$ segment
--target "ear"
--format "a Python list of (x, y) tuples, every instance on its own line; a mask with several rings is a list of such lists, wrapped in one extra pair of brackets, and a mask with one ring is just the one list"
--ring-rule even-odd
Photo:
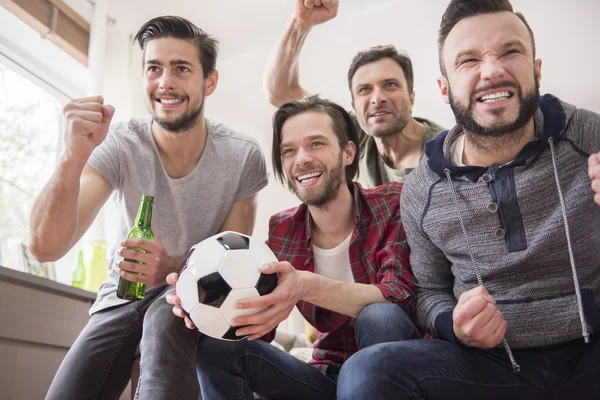
[(414, 90), (410, 95), (409, 97), (410, 103), (410, 107), (412, 113), (412, 109), (414, 106), (414, 104), (416, 93)]
[(542, 66), (542, 59), (539, 59), (539, 58), (534, 61), (534, 69), (536, 76), (538, 80), (538, 84), (541, 84), (542, 72), (541, 74)]
[(356, 145), (354, 142), (350, 141), (346, 144), (344, 151), (344, 166), (348, 166), (352, 164), (355, 158), (356, 154)]
[(218, 70), (214, 69), (209, 75), (206, 79), (206, 89), (204, 95), (206, 97), (210, 96), (215, 90), (217, 86), (218, 82), (219, 76)]
[(448, 94), (449, 86), (448, 81), (445, 77), (441, 76), (437, 78), (437, 80), (438, 86), (440, 90), (441, 95), (443, 99), (446, 104), (449, 104), (449, 98)]

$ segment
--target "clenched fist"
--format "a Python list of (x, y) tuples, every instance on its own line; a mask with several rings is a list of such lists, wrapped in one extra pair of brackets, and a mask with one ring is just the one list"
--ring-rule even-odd
[(105, 139), (115, 110), (113, 106), (109, 105), (104, 105), (104, 100), (102, 96), (94, 96), (90, 97), (73, 100), (66, 105), (63, 110), (66, 121), (65, 144), (65, 152), (68, 157), (81, 162), (86, 162), (94, 149)]
[(590, 156), (588, 160), (588, 174), (591, 180), (591, 186), (594, 193), (594, 201), (600, 206), (600, 153), (595, 153)]
[(456, 338), (466, 346), (481, 348), (493, 348), (501, 342), (506, 332), (507, 323), (502, 314), (497, 308), (495, 299), (489, 293), (484, 286), (479, 286), (461, 294), (460, 298), (453, 312), (453, 328)]
[(295, 15), (295, 19), (310, 28), (311, 27), (328, 21), (332, 19), (337, 15), (338, 9), (338, 0), (297, 0), (297, 3)]

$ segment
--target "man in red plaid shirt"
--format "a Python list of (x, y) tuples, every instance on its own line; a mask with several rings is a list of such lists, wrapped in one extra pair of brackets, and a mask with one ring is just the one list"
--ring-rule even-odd
[[(233, 326), (243, 326), (235, 333), (248, 336), (248, 340), (229, 342), (206, 337), (200, 339), (197, 354), (198, 375), (203, 398), (238, 398), (253, 399), (253, 391), (270, 399), (283, 398), (331, 399), (336, 397), (336, 383), (340, 367), (355, 352), (376, 343), (420, 338), (419, 332), (413, 323), (415, 316), (413, 300), (414, 283), (409, 264), (409, 253), (400, 219), (400, 194), (402, 183), (395, 182), (372, 189), (364, 189), (352, 180), (357, 172), (357, 134), (349, 115), (343, 108), (329, 101), (314, 96), (283, 105), (275, 114), (272, 161), (276, 177), (287, 185), (303, 202), (300, 206), (271, 216), (267, 243), (280, 261), (261, 266), (262, 273), (279, 273), (279, 284), (271, 294), (237, 302), (237, 308), (266, 308), (257, 314), (234, 319)], [(258, 339), (272, 338), (272, 333), (279, 323), (288, 317), (294, 306), (298, 307), (302, 314), (317, 330), (318, 336), (310, 365)], [(173, 294), (168, 302), (178, 304)], [(184, 316), (177, 305), (174, 313)]]

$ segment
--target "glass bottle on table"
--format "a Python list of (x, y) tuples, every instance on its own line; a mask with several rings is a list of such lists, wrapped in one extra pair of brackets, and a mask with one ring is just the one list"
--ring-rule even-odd
[(86, 272), (83, 260), (83, 251), (79, 249), (78, 254), (78, 258), (77, 263), (75, 267), (72, 272), (72, 286), (82, 289), (84, 288)]
[[(154, 237), (151, 230), (151, 225), (153, 201), (153, 196), (143, 195), (140, 203), (134, 227), (130, 231), (127, 236), (127, 238), (140, 238), (152, 241), (154, 241)], [(129, 281), (120, 276), (118, 281), (117, 296), (122, 299), (133, 300), (139, 300), (144, 297), (146, 285), (142, 283), (134, 282)], [(125, 261), (141, 264), (141, 262), (131, 259), (125, 259)], [(141, 252), (145, 252), (142, 248), (131, 247), (131, 249)]]

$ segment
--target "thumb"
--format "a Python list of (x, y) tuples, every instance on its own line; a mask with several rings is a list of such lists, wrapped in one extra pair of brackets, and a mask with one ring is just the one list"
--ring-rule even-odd
[(108, 127), (110, 124), (113, 116), (115, 112), (115, 108), (111, 105), (103, 105), (102, 108), (103, 116), (103, 118), (102, 125)]
[(154, 241), (158, 244), (162, 246), (162, 243), (157, 233), (154, 229), (152, 229), (152, 233), (154, 237)]
[(269, 274), (282, 273), (287, 272), (291, 266), (289, 263), (283, 262), (277, 262), (273, 261), (275, 262), (271, 262), (261, 265), (259, 268), (260, 271), (265, 274)]

